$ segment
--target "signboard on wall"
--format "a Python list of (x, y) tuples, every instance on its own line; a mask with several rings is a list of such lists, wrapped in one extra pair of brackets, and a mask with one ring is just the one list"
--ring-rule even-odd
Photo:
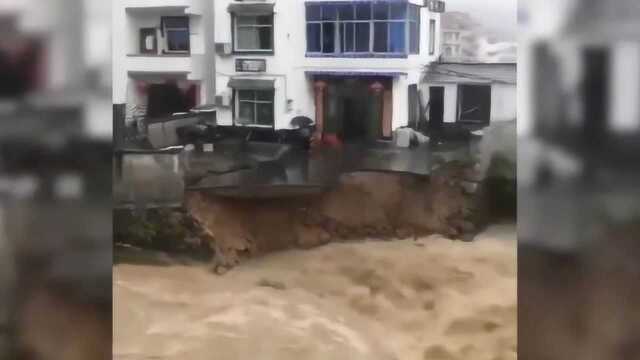
[(236, 59), (236, 72), (266, 72), (266, 59)]

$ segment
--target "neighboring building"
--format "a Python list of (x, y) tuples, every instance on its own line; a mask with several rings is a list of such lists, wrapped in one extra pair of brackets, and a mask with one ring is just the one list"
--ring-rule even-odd
[(477, 22), (473, 20), (469, 14), (462, 12), (446, 12), (441, 15), (441, 22), (442, 40), (441, 45), (442, 61), (447, 62), (459, 62), (476, 61), (477, 47), (477, 37), (480, 26)]
[[(527, 45), (521, 59), (529, 71), (522, 72), (526, 80), (521, 90), (523, 114), (527, 119), (522, 129), (522, 135), (531, 135), (545, 137), (557, 137), (561, 142), (573, 137), (581, 139), (587, 132), (595, 140), (611, 135), (640, 132), (640, 107), (635, 99), (640, 98), (640, 54), (639, 29), (637, 19), (640, 14), (635, 1), (618, 1), (613, 5), (590, 0), (564, 2), (561, 12), (541, 5), (534, 1), (526, 3), (532, 10), (529, 25), (522, 33)], [(553, 24), (548, 20), (557, 13), (564, 14), (564, 18), (555, 16)]]
[(444, 2), (408, 0), (400, 1), (278, 1), (252, 2), (215, 0), (216, 85), (217, 122), (219, 126), (249, 127), (257, 131), (267, 131), (293, 129), (292, 118), (305, 117), (316, 123), (318, 134), (329, 134), (346, 141), (362, 138), (389, 138), (394, 130), (417, 121), (419, 114), (417, 90), (424, 66), (439, 58), (440, 40), (440, 12), (444, 10)]
[(163, 117), (177, 113), (183, 113), (199, 105), (213, 102), (214, 77), (213, 38), (213, 0), (115, 0), (113, 4), (113, 93), (114, 113), (116, 118), (124, 116), (128, 124), (138, 119)]
[(469, 14), (462, 12), (447, 12), (442, 15), (442, 56), (441, 60), (444, 62), (457, 62), (474, 63), (478, 62), (487, 63), (509, 63), (517, 61), (517, 42), (507, 36), (503, 33), (488, 30), (473, 19)]
[[(538, 170), (547, 178), (549, 173), (555, 176), (574, 176), (581, 172), (585, 179), (593, 179), (605, 169), (632, 171), (639, 152), (640, 122), (640, 106), (637, 100), (640, 96), (640, 27), (638, 23), (640, 12), (636, 1), (624, 0), (608, 3), (590, 0), (562, 1), (551, 7), (537, 1), (529, 0), (522, 4), (528, 11), (526, 28), (521, 32), (523, 48), (519, 63), (526, 65), (522, 72), (523, 84), (519, 90), (521, 118), (525, 120), (519, 124), (519, 134), (531, 142), (530, 150), (521, 153), (529, 157), (521, 164), (526, 164), (532, 183)], [(576, 170), (567, 173), (567, 167)]]
[(482, 128), (494, 122), (515, 120), (517, 116), (517, 67), (516, 63), (492, 64), (437, 63), (430, 66), (425, 76), (425, 80), (421, 87), (427, 109), (427, 116), (431, 129), (439, 129), (446, 124), (454, 124), (472, 128)]

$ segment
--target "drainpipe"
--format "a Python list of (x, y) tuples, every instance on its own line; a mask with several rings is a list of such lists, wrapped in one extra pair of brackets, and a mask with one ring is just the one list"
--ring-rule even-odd
[(203, 103), (207, 104), (211, 104), (215, 102), (216, 87), (215, 40), (215, 12), (212, 0), (201, 0), (203, 3), (202, 10), (204, 34), (203, 34), (205, 46), (204, 47), (205, 52), (204, 57), (204, 66), (205, 68), (203, 73), (205, 81), (206, 91), (206, 96)]

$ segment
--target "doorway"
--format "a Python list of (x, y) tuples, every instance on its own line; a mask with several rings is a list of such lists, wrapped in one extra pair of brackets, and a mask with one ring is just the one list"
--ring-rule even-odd
[(408, 124), (410, 128), (414, 129), (418, 129), (418, 125), (420, 117), (420, 108), (418, 88), (418, 84), (412, 84), (414, 85), (409, 85), (408, 90), (408, 107), (409, 115)]
[(584, 124), (585, 144), (596, 145), (600, 143), (605, 136), (607, 131), (607, 120), (609, 91), (608, 87), (609, 77), (609, 54), (606, 48), (586, 48), (583, 53), (584, 71), (584, 78), (582, 91), (584, 108)]
[(486, 126), (490, 124), (491, 101), (491, 85), (458, 85), (458, 122), (476, 125)]
[(444, 87), (440, 86), (433, 86), (429, 88), (429, 127), (433, 130), (437, 130), (442, 129), (444, 121)]
[(385, 78), (353, 77), (346, 77), (342, 78), (333, 78), (328, 81), (328, 95), (326, 101), (325, 133), (335, 134), (345, 143), (377, 140), (383, 136), (383, 101), (384, 95), (376, 101), (370, 87), (376, 80), (385, 86), (384, 94), (391, 92), (391, 82)]

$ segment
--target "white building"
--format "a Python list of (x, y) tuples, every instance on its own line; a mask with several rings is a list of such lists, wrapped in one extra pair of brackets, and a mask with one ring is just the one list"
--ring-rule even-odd
[(449, 62), (475, 61), (477, 50), (477, 37), (479, 32), (480, 26), (477, 22), (473, 20), (469, 14), (462, 12), (453, 11), (442, 14), (441, 24), (442, 38), (441, 45), (442, 61)]
[(475, 63), (471, 64), (461, 63), (438, 63), (430, 66), (425, 76), (425, 80), (421, 86), (427, 106), (427, 117), (430, 125), (436, 129), (446, 124), (456, 124), (464, 126), (481, 128), (495, 122), (517, 120), (517, 63)]
[(187, 111), (192, 107), (213, 101), (214, 64), (213, 53), (213, 0), (115, 0), (113, 4), (112, 14), (113, 30), (113, 99), (115, 116), (125, 116), (128, 122), (146, 116), (152, 117)]
[[(292, 129), (291, 119), (304, 116), (315, 122), (320, 133), (335, 135), (346, 141), (368, 135), (372, 137), (389, 137), (394, 129), (408, 125), (418, 117), (417, 89), (425, 66), (438, 58), (440, 46), (439, 28), (440, 14), (444, 7), (444, 2), (415, 0), (373, 1), (350, 1), (287, 0), (256, 2), (215, 0), (216, 84), (218, 125), (248, 126), (260, 129)], [(409, 98), (414, 100), (410, 111)], [(371, 101), (377, 96), (380, 101)]]
[[(416, 121), (419, 115), (418, 87), (424, 67), (440, 56), (440, 12), (444, 11), (444, 1), (422, 0), (349, 1), (287, 0), (243, 1), (219, 0), (119, 0), (114, 2), (114, 111), (120, 111), (127, 104), (126, 117), (131, 120), (137, 115), (155, 115), (147, 112), (168, 111), (171, 107), (148, 103), (159, 110), (144, 109), (156, 84), (174, 81), (185, 94), (191, 89), (191, 95), (185, 97), (189, 106), (206, 103), (215, 105), (218, 126), (250, 127), (256, 131), (293, 130), (292, 119), (305, 116), (317, 125), (318, 134), (326, 133), (347, 140), (363, 137), (390, 137), (393, 130)], [(176, 96), (166, 96), (168, 103)]]

